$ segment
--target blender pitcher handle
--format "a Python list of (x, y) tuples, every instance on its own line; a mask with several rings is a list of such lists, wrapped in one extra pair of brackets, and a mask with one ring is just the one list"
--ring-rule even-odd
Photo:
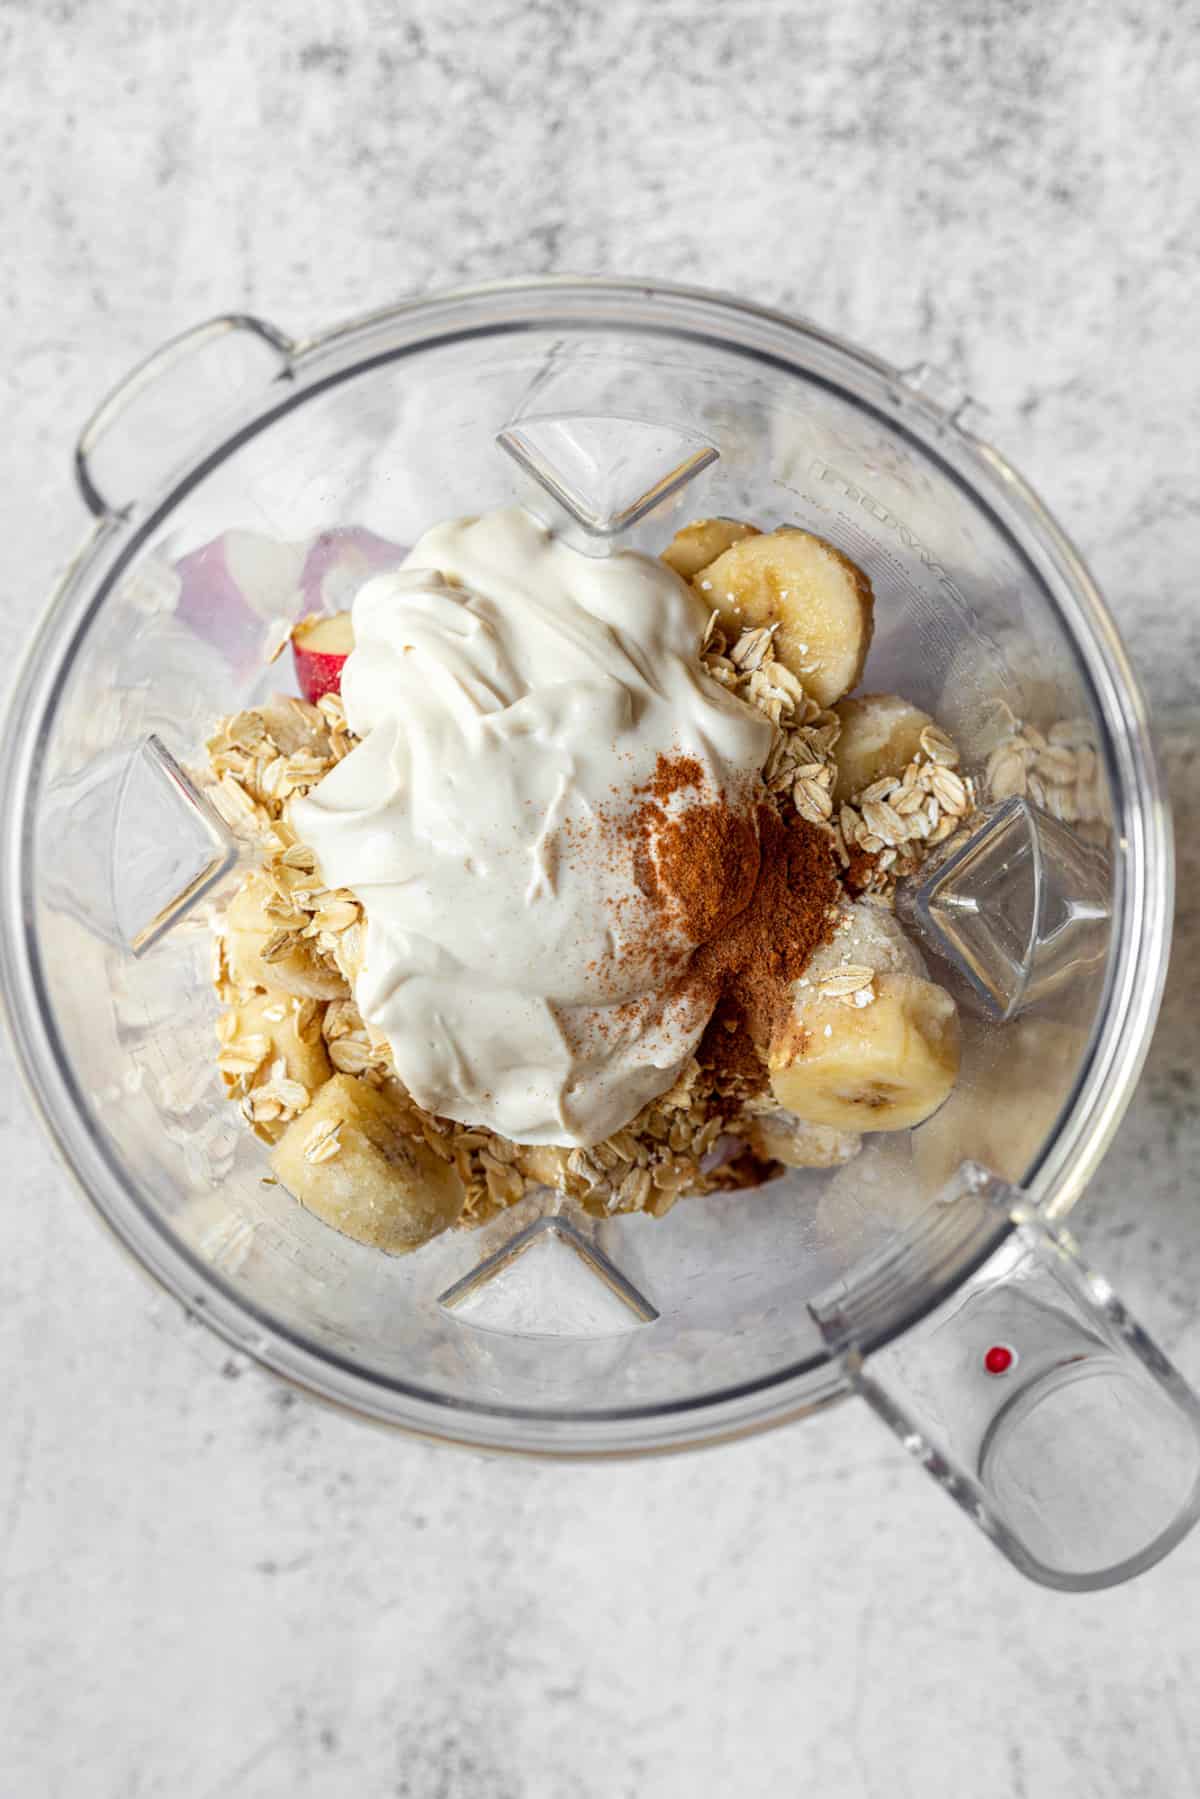
[(233, 404), (244, 399), (247, 391), (273, 379), (291, 379), (295, 344), (284, 332), (252, 315), (230, 314), (204, 321), (161, 345), (111, 390), (82, 429), (75, 450), (75, 475), (85, 505), (99, 519), (125, 512), (145, 487), (159, 484), (164, 461), (171, 463), (197, 442)]
[[(1129, 1313), (1104, 1278), (1086, 1267), (1068, 1233), (1040, 1218), (1021, 1191), (968, 1164), (919, 1234), (812, 1309), (850, 1384), (929, 1473), (1021, 1572), (1041, 1584), (1073, 1592), (1112, 1586), (1150, 1567), (1178, 1543), (1200, 1516), (1200, 1400)], [(902, 1303), (911, 1315), (914, 1293), (930, 1289), (982, 1223), (981, 1209), (992, 1215), (1002, 1240), (980, 1267), (913, 1327), (886, 1341)]]

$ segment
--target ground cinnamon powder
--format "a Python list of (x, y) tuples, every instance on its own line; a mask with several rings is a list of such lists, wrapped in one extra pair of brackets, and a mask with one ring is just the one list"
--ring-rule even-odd
[(654, 774), (650, 781), (634, 791), (640, 794), (647, 794), (658, 802), (666, 802), (676, 792), (690, 788), (703, 789), (705, 779), (703, 766), (696, 757), (680, 755), (669, 757), (659, 753)]
[[(702, 768), (693, 758), (660, 756), (653, 780), (637, 792), (640, 800), (622, 827), (632, 852), (634, 878), (664, 930), (676, 927), (700, 945), (682, 971), (671, 970), (670, 998), (692, 1001), (699, 1016), (711, 1015), (698, 1056), (718, 1087), (746, 1097), (766, 1085), (765, 1050), (791, 1008), (791, 990), (819, 943), (829, 936), (839, 892), (831, 836), (799, 816), (787, 801), (779, 808), (764, 797), (736, 803), (704, 794)], [(694, 803), (668, 812), (665, 800), (694, 788), (698, 795)]]
[(746, 907), (752, 896), (761, 865), (760, 847), (752, 815), (735, 811), (723, 802), (690, 806), (676, 818), (664, 822), (657, 831), (658, 874), (661, 888), (674, 904), (681, 926), (690, 940), (705, 943), (723, 934)]
[[(717, 1009), (702, 1046), (702, 1064), (743, 1073), (747, 1055), (742, 1033), (760, 1057), (791, 1008), (791, 991), (818, 945), (830, 936), (839, 892), (831, 838), (817, 826), (800, 818), (789, 805), (784, 812), (763, 801), (757, 808), (760, 867), (750, 899), (721, 933), (695, 953), (693, 964), (697, 975), (717, 996)], [(740, 1029), (728, 1030), (730, 1017)]]
[(696, 1057), (713, 1091), (714, 1109), (725, 1114), (736, 1112), (744, 1100), (761, 1092), (766, 1084), (766, 1071), (763, 1057), (750, 1034), (743, 1009), (737, 1000), (729, 996), (719, 1000), (699, 1043)]
[(849, 848), (847, 865), (843, 872), (843, 879), (847, 888), (852, 895), (857, 896), (868, 888), (877, 871), (878, 854), (865, 851), (856, 844)]
[[(664, 928), (679, 931), (692, 943), (709, 941), (749, 901), (759, 871), (759, 848), (752, 807), (733, 807), (723, 798), (707, 798), (704, 767), (695, 757), (659, 755), (652, 779), (634, 790), (635, 807), (620, 814), (614, 830), (618, 843), (631, 858), (635, 887), (654, 906), (656, 939), (663, 939)], [(675, 795), (694, 790), (697, 797), (689, 804), (669, 810), (667, 804)], [(653, 958), (653, 943), (636, 942), (637, 956)]]

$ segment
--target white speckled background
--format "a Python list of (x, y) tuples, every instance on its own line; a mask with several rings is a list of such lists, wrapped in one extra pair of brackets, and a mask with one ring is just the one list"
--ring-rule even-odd
[[(1200, 180), (1193, 148), (1200, 97), (1200, 22), (1178, 4), (761, 0), (608, 0), (608, 4), (235, 0), (0, 0), (0, 186), (7, 248), (0, 269), (0, 606), (15, 646), (84, 526), (68, 473), (74, 432), (98, 396), (151, 346), (206, 314), (246, 307), (298, 333), (421, 287), (522, 270), (631, 272), (705, 282), (804, 311), (902, 365), (927, 356), (988, 407), (993, 437), (1036, 482), (1090, 557), (1150, 687), (1176, 791), (1182, 855), (1176, 971), (1146, 1080), (1078, 1223), (1087, 1247), (1194, 1378), (1200, 1376), (1197, 1056), (1200, 1049), (1196, 743), (1200, 533)], [(294, 1401), (255, 1374), (223, 1379), (218, 1356), (158, 1316), (148, 1290), (104, 1242), (52, 1161), (5, 1060), (0, 1091), (0, 1158), (8, 1172), (0, 1262), (0, 1794), (18, 1799), (342, 1799), (648, 1799), (767, 1791), (835, 1799), (1179, 1799), (1200, 1789), (1200, 1536), (1139, 1582), (1101, 1597), (1064, 1599), (1023, 1584), (863, 1413), (847, 1408), (743, 1446), (655, 1464), (573, 1469), (494, 1463), (389, 1437)]]

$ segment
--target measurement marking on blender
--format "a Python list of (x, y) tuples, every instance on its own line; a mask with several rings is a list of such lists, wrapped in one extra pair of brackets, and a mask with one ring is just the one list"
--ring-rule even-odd
[(913, 551), (936, 578), (940, 586), (965, 610), (968, 602), (946, 569), (921, 541), (890, 509), (861, 487), (820, 458), (813, 458), (809, 465), (809, 473), (815, 480), (837, 487), (847, 500), (857, 505), (893, 532), (907, 548)]

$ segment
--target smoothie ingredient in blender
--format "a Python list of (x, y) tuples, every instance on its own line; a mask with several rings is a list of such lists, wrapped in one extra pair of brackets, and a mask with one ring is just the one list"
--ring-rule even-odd
[(746, 538), (760, 535), (759, 528), (746, 522), (723, 518), (695, 520), (682, 528), (662, 553), (662, 560), (684, 579), (690, 581), (705, 570), (722, 554), (734, 544)]
[(301, 621), (291, 632), (293, 660), (297, 683), (304, 698), (315, 705), (327, 692), (340, 692), (342, 674), (346, 660), (353, 647), (353, 632), (349, 613), (336, 613), (329, 615), (314, 615)]
[(340, 1072), (321, 1086), (303, 1119), (303, 1130), (289, 1129), (275, 1152), (272, 1165), (283, 1184), (329, 1225), (363, 1242), (395, 1254), (412, 1250), (455, 1223), (463, 1208), (465, 1189), (456, 1169), (425, 1142), (390, 1094)]
[(348, 615), (304, 620), (293, 638), (298, 680), (319, 702), (276, 700), (225, 720), (209, 746), (218, 807), (262, 840), (263, 860), (227, 906), (218, 943), (222, 1075), (289, 1191), (334, 1227), (391, 1252), (413, 1248), (453, 1223), (477, 1224), (544, 1184), (596, 1212), (665, 1212), (684, 1194), (755, 1185), (775, 1165), (834, 1167), (857, 1153), (863, 1131), (906, 1129), (937, 1109), (957, 1074), (956, 1013), (889, 911), (894, 882), (962, 821), (974, 802), (951, 739), (899, 695), (845, 699), (869, 647), (874, 599), (865, 576), (830, 546), (792, 527), (767, 534), (732, 520), (697, 520), (657, 560), (627, 552), (599, 561), (580, 556), (522, 511), (436, 526), (397, 570), (364, 582)]
[(922, 1122), (948, 1097), (957, 1076), (959, 1056), (956, 1010), (949, 994), (932, 982), (899, 973), (876, 973), (864, 966), (853, 966), (807, 995), (770, 1048), (771, 1090), (780, 1106), (808, 1122), (841, 1131), (905, 1130)]
[[(934, 724), (930, 717), (900, 696), (892, 694), (870, 694), (839, 701), (835, 710), (842, 726), (837, 741), (838, 774), (833, 793), (835, 804), (845, 804), (883, 778), (901, 776), (906, 766), (919, 756), (924, 747), (921, 734)], [(930, 760), (937, 760), (931, 748)]]
[(821, 706), (832, 706), (855, 686), (860, 678), (873, 631), (873, 593), (865, 574), (831, 545), (802, 530), (784, 527), (768, 534), (759, 534), (736, 541), (693, 579), (700, 595), (715, 611), (728, 638), (756, 628), (770, 628), (774, 632), (773, 652)]

